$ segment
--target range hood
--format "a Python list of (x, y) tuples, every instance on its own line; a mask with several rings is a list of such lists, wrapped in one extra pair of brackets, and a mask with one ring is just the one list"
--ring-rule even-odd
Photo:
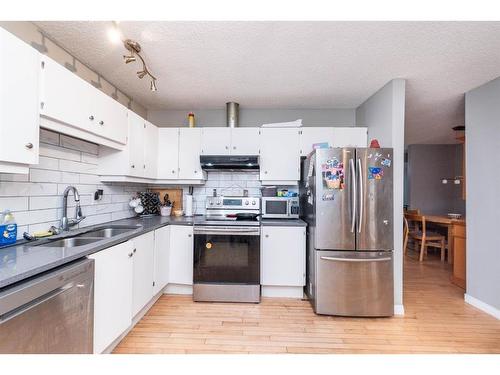
[(220, 155), (201, 155), (200, 158), (200, 163), (203, 170), (259, 170), (259, 156), (249, 155), (250, 156)]

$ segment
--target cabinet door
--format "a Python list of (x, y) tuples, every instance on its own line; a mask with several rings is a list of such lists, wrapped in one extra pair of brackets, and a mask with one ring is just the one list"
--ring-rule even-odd
[(129, 174), (132, 176), (141, 177), (144, 175), (144, 154), (145, 120), (130, 110), (128, 112), (128, 143), (127, 147), (129, 148), (130, 168)]
[(154, 248), (154, 272), (153, 295), (155, 295), (161, 291), (167, 284), (169, 280), (170, 246), (170, 226), (165, 226), (155, 231)]
[(154, 261), (154, 232), (150, 232), (132, 239), (134, 245), (133, 256), (133, 280), (132, 303), (132, 316), (134, 316), (150, 301), (153, 295), (153, 283)]
[(300, 167), (299, 138), (299, 130), (295, 128), (281, 128), (277, 129), (265, 128), (261, 128), (260, 145), (261, 143), (260, 152), (260, 180), (285, 181), (297, 181), (300, 179), (299, 172)]
[(169, 276), (169, 283), (191, 285), (193, 284), (193, 255), (194, 251), (193, 246), (193, 226), (170, 226), (170, 253)]
[(320, 143), (328, 143), (329, 147), (333, 147), (334, 141), (334, 132), (332, 127), (313, 127), (309, 128), (302, 128), (300, 131), (300, 156), (307, 156), (313, 149), (313, 144)]
[(158, 128), (158, 158), (157, 162), (158, 168), (158, 172), (157, 179), (178, 179), (179, 157), (179, 128)]
[(86, 131), (92, 131), (97, 120), (97, 116), (95, 103), (91, 103), (95, 88), (60, 64), (44, 55), (42, 58), (42, 73), (41, 88), (43, 105), (40, 114), (44, 116)]
[(259, 128), (253, 127), (247, 128), (235, 128), (231, 129), (231, 155), (258, 155), (260, 146), (260, 135)]
[(0, 27), (0, 50), (2, 58), (0, 60), (0, 161), (27, 164), (38, 164), (39, 133), (39, 86), (40, 56), (37, 51), (5, 30)]
[(158, 165), (157, 166), (158, 158), (158, 128), (150, 122), (146, 121), (145, 123), (144, 144), (144, 177), (151, 178), (156, 178)]
[(199, 159), (201, 148), (201, 129), (191, 128), (179, 128), (179, 179), (203, 179), (203, 174), (201, 168)]
[(226, 155), (230, 154), (231, 138), (231, 128), (202, 128), (202, 138), (201, 153), (204, 155)]
[(305, 241), (306, 239), (304, 227), (270, 227), (262, 226), (261, 245), (261, 285), (288, 286), (301, 286), (305, 285)]
[(131, 325), (132, 319), (132, 298), (133, 264), (132, 258), (133, 250), (133, 245), (131, 241), (128, 241), (88, 256), (95, 261), (94, 292), (94, 353), (101, 353)]
[(127, 108), (125, 107), (109, 96), (97, 89), (94, 89), (93, 94), (93, 99), (92, 104), (96, 111), (95, 119), (92, 124), (95, 133), (103, 137), (125, 145), (127, 141)]
[(333, 143), (332, 147), (368, 147), (367, 131), (367, 127), (333, 127)]

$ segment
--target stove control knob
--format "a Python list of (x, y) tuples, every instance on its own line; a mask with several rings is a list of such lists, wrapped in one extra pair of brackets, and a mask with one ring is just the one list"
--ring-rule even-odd
[(216, 204), (219, 205), (222, 203), (219, 201), (218, 200)]
[(210, 201), (210, 205), (213, 205), (213, 201)]
[(256, 205), (256, 201), (254, 200), (252, 200), (252, 205)]
[(245, 205), (249, 205), (249, 201), (247, 199), (245, 202)]

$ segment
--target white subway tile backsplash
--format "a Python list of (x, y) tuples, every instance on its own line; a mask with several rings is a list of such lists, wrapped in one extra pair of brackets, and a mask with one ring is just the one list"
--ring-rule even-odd
[(84, 163), (75, 161), (65, 160), (60, 159), (59, 162), (59, 169), (62, 171), (93, 174), (97, 174), (97, 166), (93, 164)]
[[(40, 130), (41, 154), (39, 164), (30, 166), (30, 171), (29, 175), (5, 174), (0, 174), (0, 210), (7, 209), (14, 211), (14, 215), (18, 224), (18, 238), (22, 238), (23, 231), (31, 232), (48, 229), (52, 225), (58, 226), (62, 213), (62, 193), (68, 185), (73, 185), (79, 190), (82, 209), (83, 213), (86, 217), (78, 227), (83, 227), (108, 221), (134, 216), (134, 212), (128, 208), (128, 200), (137, 191), (145, 190), (143, 186), (129, 184), (125, 185), (121, 184), (105, 185), (101, 183), (96, 171), (98, 145), (43, 129)], [(68, 215), (73, 217), (75, 203), (71, 193), (68, 200)], [(94, 193), (98, 188), (104, 190), (104, 196), (98, 202), (93, 199)]]
[(12, 211), (21, 211), (28, 210), (28, 197), (0, 197), (0, 211), (2, 211), (8, 209)]
[(81, 153), (82, 152), (50, 144), (45, 144), (41, 143), (39, 150), (40, 156), (50, 157), (60, 159), (76, 161), (81, 161)]
[(30, 168), (29, 177), (30, 175), (30, 181), (33, 182), (51, 182), (56, 183), (61, 182), (61, 172), (57, 171), (48, 170), (36, 169)]
[(96, 155), (98, 155), (98, 145), (85, 141), (75, 138), (64, 135), (60, 135), (60, 145), (63, 147)]
[(60, 137), (58, 133), (48, 130), (44, 129), (40, 129), (40, 142), (42, 143), (46, 143), (55, 145), (59, 145), (60, 139)]

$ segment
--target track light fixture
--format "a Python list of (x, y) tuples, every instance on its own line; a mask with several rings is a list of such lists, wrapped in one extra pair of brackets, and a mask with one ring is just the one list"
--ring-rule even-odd
[(141, 55), (141, 47), (139, 43), (131, 39), (127, 39), (123, 41), (125, 47), (130, 53), (130, 55), (124, 55), (123, 57), (126, 64), (136, 61), (136, 57), (138, 57), (142, 63), (143, 67), (142, 71), (139, 71), (136, 73), (139, 79), (141, 79), (147, 75), (151, 78), (150, 90), (154, 92), (157, 91), (156, 81), (156, 77), (151, 74), (146, 64), (144, 59)]

